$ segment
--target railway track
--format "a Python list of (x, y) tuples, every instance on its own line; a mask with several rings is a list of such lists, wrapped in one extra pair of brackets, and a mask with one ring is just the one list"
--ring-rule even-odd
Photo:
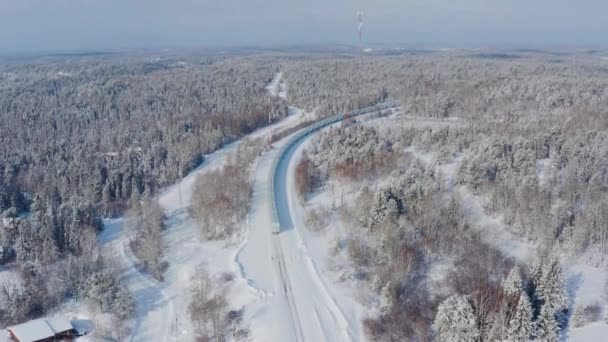
[(270, 195), (272, 204), (273, 217), (272, 227), (274, 252), (279, 268), (280, 277), (282, 282), (284, 295), (285, 295), (296, 341), (300, 342), (304, 342), (305, 338), (297, 305), (295, 301), (288, 270), (286, 266), (284, 255), (281, 242), (281, 231), (291, 225), (291, 220), (290, 213), (279, 213), (277, 209), (277, 189), (276, 182), (278, 182), (277, 171), (281, 163), (287, 163), (284, 167), (289, 164), (288, 152), (306, 137), (319, 130), (348, 118), (358, 117), (357, 116), (394, 108), (400, 105), (398, 101), (390, 101), (349, 113), (336, 115), (318, 122), (301, 130), (289, 139), (287, 143), (280, 149), (277, 156), (274, 160), (271, 169), (269, 183), (271, 187)]

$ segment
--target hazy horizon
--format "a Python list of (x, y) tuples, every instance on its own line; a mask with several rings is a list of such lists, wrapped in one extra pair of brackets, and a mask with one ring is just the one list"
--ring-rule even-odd
[(148, 0), (121, 1), (117, 0), (22, 0), (18, 1), (0, 0), (0, 50), (1, 54), (26, 52), (96, 50), (104, 49), (193, 48), (273, 47), (346, 44), (357, 44), (356, 11), (364, 11), (364, 44), (392, 44), (437, 47), (531, 47), (604, 48), (608, 29), (603, 23), (608, 4), (595, 0), (585, 0), (573, 3), (562, 0), (541, 0), (531, 3), (521, 0), (502, 1), (463, 0), (456, 3), (445, 0), (409, 1), (383, 0), (375, 1), (349, 0), (293, 2), (273, 0), (260, 1), (228, 0), (219, 2), (187, 0), (172, 1)]

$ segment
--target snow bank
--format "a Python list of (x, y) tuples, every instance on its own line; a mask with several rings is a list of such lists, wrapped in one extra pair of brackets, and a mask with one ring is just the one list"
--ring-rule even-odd
[(577, 328), (571, 329), (568, 340), (571, 342), (586, 342), (605, 341), (608, 337), (608, 325), (604, 322), (597, 322), (581, 328)]

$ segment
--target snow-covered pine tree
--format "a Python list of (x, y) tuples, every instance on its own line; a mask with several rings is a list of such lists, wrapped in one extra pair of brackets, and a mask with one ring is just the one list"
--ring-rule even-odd
[(132, 314), (134, 310), (134, 303), (133, 299), (130, 294), (127, 290), (121, 287), (117, 286), (111, 306), (111, 311), (121, 320), (125, 320), (129, 318)]
[(537, 321), (537, 329), (536, 336), (537, 340), (544, 342), (556, 342), (558, 339), (558, 333), (559, 329), (553, 312), (551, 307), (543, 304), (539, 317)]
[(530, 271), (530, 277), (527, 288), (528, 295), (530, 298), (533, 311), (533, 317), (536, 318), (540, 314), (540, 310), (543, 304), (543, 301), (540, 297), (539, 292), (539, 288), (542, 281), (543, 275), (543, 271), (542, 262), (536, 262), (532, 267)]
[(543, 266), (542, 262), (536, 262), (532, 267), (530, 273), (530, 282), (533, 287), (538, 287), (543, 275)]
[(396, 219), (399, 213), (398, 209), (398, 205), (392, 192), (390, 188), (382, 188), (375, 193), (373, 202), (372, 207), (369, 214), (369, 222), (368, 224), (370, 228), (377, 228), (379, 224), (383, 222), (387, 218), (392, 219)]
[(433, 328), (439, 341), (456, 342), (470, 342), (477, 341), (480, 335), (473, 309), (467, 297), (458, 295), (451, 295), (440, 304), (433, 324)]
[(507, 277), (503, 283), (503, 290), (505, 294), (508, 298), (518, 298), (523, 290), (523, 282), (521, 276), (519, 267), (516, 264), (512, 269)]
[(528, 341), (534, 332), (534, 324), (532, 320), (532, 308), (527, 295), (522, 291), (519, 296), (518, 302), (512, 317), (508, 324), (508, 340), (514, 342), (522, 341), (523, 342)]
[(554, 259), (551, 263), (547, 264), (543, 272), (543, 275), (537, 290), (539, 298), (544, 301), (544, 306), (547, 306), (554, 314), (562, 311), (568, 308), (569, 301), (564, 284), (563, 276), (561, 266), (558, 260)]
[(116, 286), (115, 281), (105, 270), (93, 272), (87, 280), (85, 298), (93, 304), (97, 305), (103, 311), (107, 311), (111, 307), (113, 293), (112, 289)]
[(391, 282), (389, 281), (383, 286), (382, 286), (380, 294), (380, 312), (385, 313), (389, 312), (393, 305), (393, 296)]

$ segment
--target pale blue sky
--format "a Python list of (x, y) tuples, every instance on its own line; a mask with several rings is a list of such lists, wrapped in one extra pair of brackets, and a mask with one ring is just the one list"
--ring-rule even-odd
[(272, 46), (343, 43), (356, 44), (356, 30), (355, 15), (358, 10), (364, 11), (366, 21), (364, 38), (367, 43), (391, 43), (422, 44), (428, 46), (467, 46), (471, 47), (500, 46), (542, 47), (551, 46), (578, 47), (602, 47), (608, 45), (608, 1), (602, 0), (308, 0), (304, 1), (278, 0), (0, 0), (0, 53), (26, 51), (159, 47)]

